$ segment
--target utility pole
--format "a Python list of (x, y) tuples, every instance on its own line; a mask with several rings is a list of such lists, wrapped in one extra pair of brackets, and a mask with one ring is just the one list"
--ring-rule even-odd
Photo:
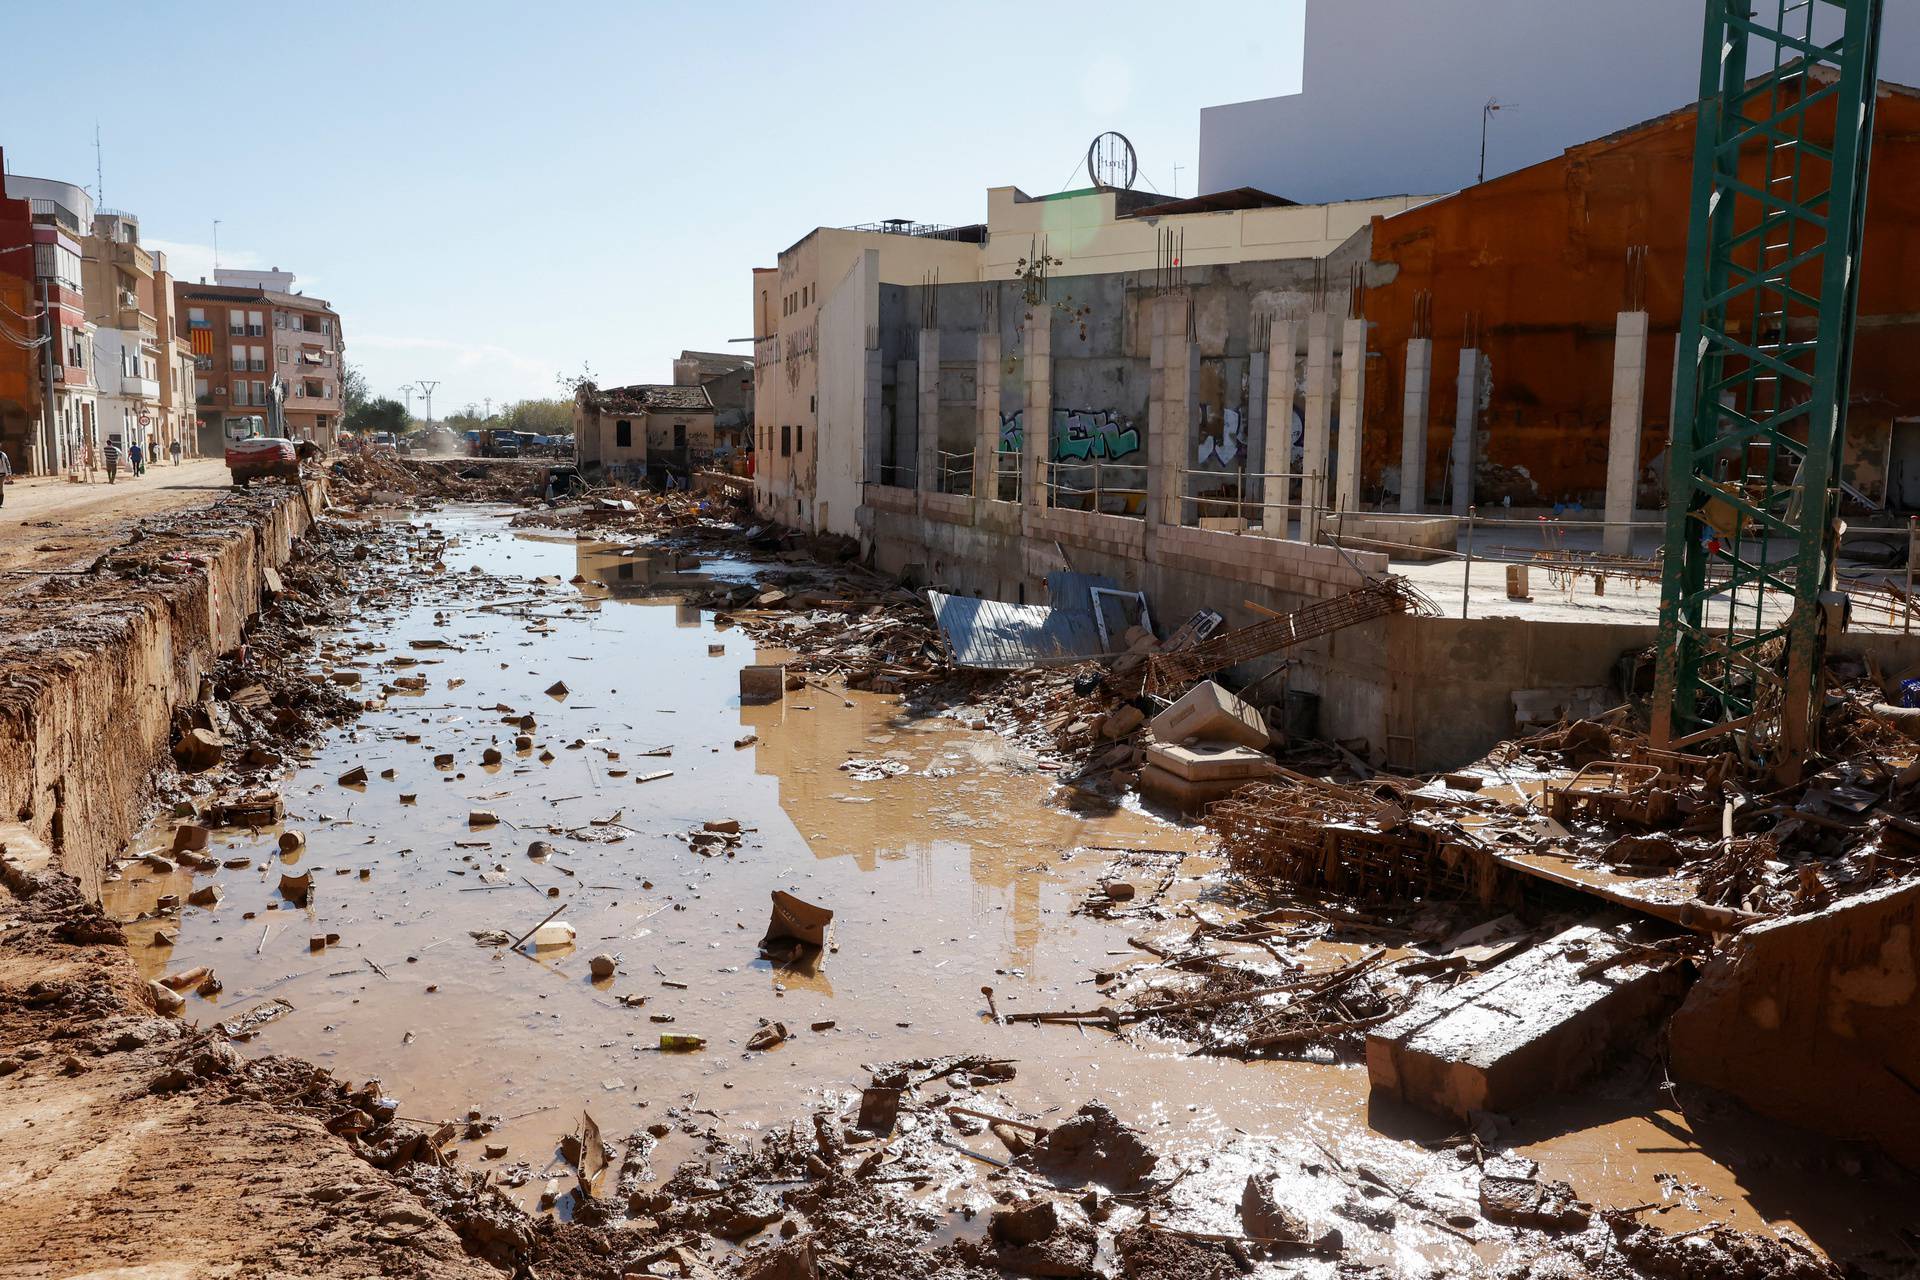
[(485, 408), (485, 419), (490, 421), (491, 417), (491, 397), (483, 397)]
[(440, 384), (439, 380), (418, 380), (417, 385), (425, 399), (425, 409), (427, 426), (431, 428), (433, 421), (431, 409), (431, 400), (434, 390)]
[(411, 423), (411, 397), (415, 389), (413, 384), (402, 384), (398, 389), (402, 392), (405, 398), (407, 418), (410, 425)]
[(213, 244), (213, 263), (217, 281), (217, 274), (219, 263), (219, 235), (218, 230), (221, 220), (215, 218), (212, 222)]

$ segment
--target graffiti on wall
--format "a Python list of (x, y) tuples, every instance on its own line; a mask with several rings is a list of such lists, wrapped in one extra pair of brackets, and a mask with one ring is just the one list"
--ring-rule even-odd
[(1196, 444), (1197, 461), (1203, 464), (1211, 462), (1224, 466), (1233, 465), (1246, 456), (1247, 448), (1245, 420), (1239, 410), (1232, 408), (1224, 409), (1217, 418), (1211, 407), (1203, 403), (1200, 407), (1200, 421)]
[[(1129, 457), (1141, 449), (1139, 429), (1126, 423), (1116, 411), (1054, 409), (1051, 439), (1051, 460), (1056, 462), (1113, 461)], [(1024, 448), (1023, 410), (1000, 413), (999, 452), (1021, 452)]]
[(1117, 460), (1134, 454), (1141, 447), (1138, 429), (1126, 424), (1114, 410), (1078, 410), (1056, 409), (1053, 413), (1052, 453), (1054, 461)]

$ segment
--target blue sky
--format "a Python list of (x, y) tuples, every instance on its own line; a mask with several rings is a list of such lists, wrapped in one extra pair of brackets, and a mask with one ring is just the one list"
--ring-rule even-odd
[[(555, 394), (555, 374), (589, 363), (603, 382), (664, 381), (680, 348), (719, 349), (750, 332), (750, 271), (815, 227), (899, 217), (953, 223), (984, 219), (986, 187), (1013, 183), (1035, 194), (1063, 188), (1095, 133), (1117, 128), (1137, 144), (1145, 186), (1194, 194), (1200, 107), (1298, 90), (1303, 1), (980, 5), (547, 3), (328, 0), (303, 7), (109, 2), (81, 6), (7, 4), (0, 44), (14, 52), (0, 85), (0, 137), (11, 171), (92, 185), (96, 115), (104, 154), (104, 204), (138, 213), (146, 242), (166, 250), (183, 279), (210, 272), (214, 218), (224, 266), (284, 267), (342, 312), (349, 354), (381, 395), (417, 378), (439, 378), (435, 416), (474, 403)], [(112, 65), (127, 72), (112, 91), (85, 80)], [(44, 56), (85, 46), (101, 57)]]

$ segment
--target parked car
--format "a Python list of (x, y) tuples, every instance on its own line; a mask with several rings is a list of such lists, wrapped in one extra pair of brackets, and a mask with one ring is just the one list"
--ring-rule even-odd
[(398, 442), (394, 433), (381, 431), (369, 433), (366, 439), (368, 453), (375, 454), (397, 455), (398, 451)]
[(280, 478), (295, 482), (299, 480), (298, 457), (294, 442), (286, 438), (260, 436), (230, 441), (225, 448), (224, 458), (235, 485), (246, 486), (255, 478)]

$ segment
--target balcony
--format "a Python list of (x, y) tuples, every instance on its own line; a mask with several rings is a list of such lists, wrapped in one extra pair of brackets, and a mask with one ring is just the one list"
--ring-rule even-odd
[(149, 278), (153, 275), (154, 264), (152, 254), (139, 245), (116, 241), (111, 244), (110, 259), (115, 265)]
[(123, 373), (119, 380), (120, 394), (145, 400), (154, 401), (159, 400), (159, 384), (157, 380)]

